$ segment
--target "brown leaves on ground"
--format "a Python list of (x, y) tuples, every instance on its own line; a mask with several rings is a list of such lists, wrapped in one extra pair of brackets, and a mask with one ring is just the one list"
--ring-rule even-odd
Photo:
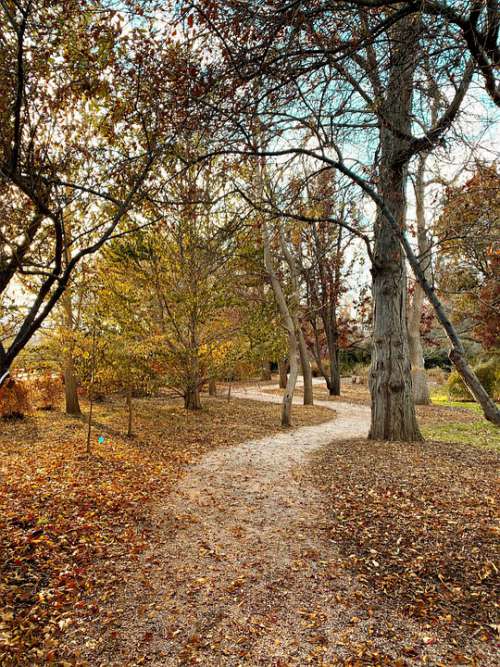
[[(333, 442), (314, 457), (313, 470), (316, 481), (322, 489), (327, 510), (327, 535), (339, 552), (339, 567), (355, 571), (359, 582), (369, 588), (369, 606), (396, 609), (425, 629), (424, 643), (448, 641), (451, 647), (445, 664), (494, 664), (494, 658), (491, 662), (477, 661), (473, 646), (480, 642), (492, 656), (498, 627), (498, 496), (496, 486), (500, 456), (493, 451), (455, 444), (431, 442), (414, 444), (359, 441)], [(407, 655), (419, 655), (415, 647), (407, 646)], [(401, 645), (405, 647), (405, 638), (401, 636)]]
[[(96, 405), (91, 457), (85, 455), (85, 423), (58, 412), (40, 412), (21, 421), (0, 422), (0, 458), (0, 666), (64, 664), (65, 652), (60, 639), (70, 632), (77, 618), (95, 619), (120, 586), (116, 565), (122, 559), (137, 559), (146, 547), (151, 530), (150, 511), (153, 501), (168, 492), (187, 465), (212, 448), (229, 445), (279, 430), (279, 406), (249, 401), (206, 399), (202, 412), (188, 413), (175, 401), (145, 399), (136, 402), (136, 438), (128, 439), (120, 435), (126, 427), (126, 412), (122, 401), (110, 401)], [(318, 407), (295, 410), (297, 426), (332, 419), (332, 412)]]

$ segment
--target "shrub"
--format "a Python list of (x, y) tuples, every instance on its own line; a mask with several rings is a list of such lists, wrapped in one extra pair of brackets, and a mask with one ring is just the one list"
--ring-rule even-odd
[(51, 373), (46, 373), (38, 378), (33, 382), (33, 386), (35, 398), (36, 408), (43, 410), (52, 410), (57, 408), (62, 397), (63, 388), (61, 379)]
[(427, 376), (429, 380), (434, 382), (439, 385), (447, 384), (446, 383), (449, 377), (449, 373), (439, 367), (432, 367), (427, 372)]
[(30, 410), (29, 393), (26, 383), (9, 377), (0, 389), (0, 417), (4, 419), (23, 419)]
[(342, 376), (349, 376), (356, 373), (356, 367), (363, 366), (369, 366), (371, 361), (371, 352), (370, 350), (358, 348), (359, 349), (341, 349), (339, 353), (340, 371)]
[(439, 349), (437, 350), (433, 350), (425, 354), (424, 365), (426, 369), (440, 368), (446, 371), (451, 370), (451, 366), (452, 364), (449, 358), (447, 349)]
[[(312, 376), (315, 378), (323, 377), (320, 371), (316, 362), (315, 361), (311, 361), (311, 368)], [(329, 362), (325, 361), (323, 361), (323, 366), (327, 374), (329, 374)]]
[[(473, 369), (479, 380), (492, 399), (497, 400), (500, 398), (500, 367), (498, 363), (494, 358), (487, 362), (480, 364)], [(469, 401), (473, 400), (471, 395), (466, 387), (457, 371), (453, 371), (448, 378), (448, 393), (450, 400), (461, 401)]]
[(355, 363), (352, 368), (352, 375), (360, 378), (366, 383), (368, 379), (370, 372), (370, 365), (365, 363)]

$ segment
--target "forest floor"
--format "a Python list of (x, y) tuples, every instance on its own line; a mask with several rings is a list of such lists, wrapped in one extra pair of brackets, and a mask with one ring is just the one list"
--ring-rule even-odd
[[(326, 401), (314, 409), (294, 408), (296, 424), (313, 423), (287, 432), (276, 428), (280, 397), (257, 386), (233, 389), (234, 401), (208, 401), (205, 414), (187, 418), (179, 407), (137, 420), (145, 439), (131, 442), (113, 435), (125, 418), (107, 407), (97, 416), (106, 442), (95, 447), (93, 459), (80, 456), (82, 436), (72, 446), (65, 434), (56, 437), (57, 464), (46, 461), (52, 427), (41, 428), (30, 459), (19, 443), (23, 433), (10, 434), (19, 441), (7, 463), (10, 484), (8, 514), (1, 519), (10, 530), (9, 590), (11, 607), (0, 613), (0, 652), (9, 628), (22, 617), (25, 596), (25, 624), (40, 641), (25, 663), (19, 653), (0, 665), (48, 664), (101, 666), (166, 665), (394, 665), (496, 665), (495, 579), (497, 575), (498, 511), (495, 485), (500, 457), (492, 448), (432, 441), (422, 444), (366, 442), (370, 409), (362, 402)], [(443, 406), (425, 409), (421, 415), (424, 425), (475, 424), (478, 415)]]
[[(126, 438), (127, 413), (123, 399), (111, 399), (95, 404), (90, 456), (86, 454), (86, 422), (82, 419), (69, 417), (59, 411), (39, 411), (22, 420), (0, 422), (0, 666), (41, 665), (58, 665), (63, 655), (68, 664), (79, 664), (69, 648), (61, 646), (72, 634), (78, 622), (85, 624), (91, 619), (105, 625), (111, 622), (115, 597), (122, 584), (120, 568), (125, 563), (134, 563), (156, 537), (151, 517), (154, 508), (175, 486), (193, 463), (207, 452), (280, 431), (278, 405), (203, 397), (203, 410), (195, 413), (185, 411), (180, 401), (162, 398), (135, 400), (135, 438)], [(296, 412), (296, 425), (315, 424), (332, 418), (331, 410), (312, 406)]]
[[(445, 387), (431, 382), (432, 406), (416, 406), (417, 415), (422, 432), (426, 439), (494, 448), (500, 451), (500, 429), (485, 420), (478, 405), (471, 402), (454, 402), (447, 399)], [(322, 378), (313, 378), (314, 397), (316, 401), (323, 401), (334, 402), (339, 401), (370, 406), (370, 394), (366, 384), (353, 384), (350, 378), (342, 379), (341, 396), (329, 396)], [(282, 396), (283, 390), (268, 384), (261, 387), (264, 392), (273, 395)], [(300, 383), (296, 390), (297, 396), (302, 396), (302, 388)]]

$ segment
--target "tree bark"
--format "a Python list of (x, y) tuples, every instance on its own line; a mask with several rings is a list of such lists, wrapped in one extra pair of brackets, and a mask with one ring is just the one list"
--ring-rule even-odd
[(275, 272), (272, 259), (267, 224), (264, 220), (262, 226), (262, 230), (264, 257), (264, 265), (270, 280), (273, 291), (280, 313), (283, 325), (287, 333), (288, 349), (288, 357), (290, 366), (290, 370), (283, 398), (282, 407), (281, 422), (282, 426), (291, 427), (291, 415), (293, 399), (298, 373), (298, 356), (299, 352), (298, 347), (295, 326), (289, 310), (283, 290)]
[(331, 328), (327, 333), (329, 359), (329, 367), (328, 376), (325, 378), (330, 396), (339, 396), (341, 393), (339, 360), (338, 335), (336, 331), (332, 331)]
[(186, 389), (184, 396), (184, 405), (185, 409), (195, 411), (201, 409), (201, 404), (199, 388), (197, 382), (189, 385)]
[(217, 395), (217, 391), (216, 380), (212, 378), (210, 380), (209, 378), (208, 388), (209, 396), (215, 396)]
[[(340, 288), (342, 260), (342, 228), (337, 229), (336, 250), (335, 255), (332, 259), (328, 256), (330, 239), (325, 239), (323, 234), (319, 234), (316, 225), (312, 223), (311, 228), (313, 244), (313, 250), (316, 261), (316, 272), (308, 272), (307, 279), (307, 290), (310, 313), (310, 323), (314, 333), (314, 343), (311, 348), (313, 354), (319, 370), (325, 381), (330, 395), (340, 395), (340, 375), (338, 361), (338, 341), (337, 318), (338, 297)], [(329, 368), (323, 362), (317, 322), (318, 316), (322, 323), (327, 345)]]
[(423, 349), (419, 330), (420, 326), (421, 312), (424, 294), (422, 288), (417, 284), (413, 295), (408, 322), (408, 340), (412, 379), (412, 385), (414, 401), (416, 405), (430, 405), (431, 401), (424, 361)]
[[(369, 384), (372, 404), (369, 438), (376, 440), (403, 441), (409, 442), (423, 440), (416, 419), (412, 387), (407, 328), (407, 308), (406, 265), (399, 238), (379, 207), (375, 227), (374, 265), (372, 269), (372, 288), (374, 308), (374, 323), (372, 361)], [(391, 65), (382, 115), (390, 123), (381, 127), (380, 140), (379, 192), (400, 228), (404, 229), (406, 213), (407, 162), (401, 163), (400, 156), (406, 147), (405, 135), (409, 137), (411, 129), (411, 107), (416, 54), (418, 49), (418, 39), (415, 22), (411, 19), (404, 19), (393, 30)]]
[(281, 425), (285, 427), (289, 427), (292, 425), (291, 418), (291, 413), (295, 388), (298, 375), (298, 370), (297, 355), (298, 351), (295, 337), (292, 333), (288, 338), (290, 355), (290, 370), (283, 399), (281, 421)]
[(296, 325), (298, 345), (300, 361), (303, 378), (303, 405), (314, 405), (313, 389), (311, 365), (309, 359), (306, 345), (300, 323), (296, 321)]
[(278, 363), (279, 377), (279, 388), (286, 388), (288, 372), (288, 365), (286, 360), (279, 359)]
[(298, 315), (299, 304), (299, 296), (298, 273), (294, 257), (290, 250), (282, 227), (280, 227), (280, 239), (282, 250), (289, 268), (290, 272), (292, 288), (292, 295), (290, 298), (291, 305), (289, 311), (296, 334), (296, 339), (298, 347), (301, 367), (303, 376), (303, 405), (313, 405), (314, 401), (313, 395), (312, 372), (303, 333)]
[(75, 375), (73, 359), (70, 352), (65, 358), (64, 365), (64, 369), (65, 401), (65, 408), (66, 414), (76, 416), (81, 415), (81, 410), (78, 395), (78, 387)]
[(270, 381), (272, 378), (271, 366), (271, 362), (269, 361), (264, 361), (262, 364), (261, 376), (261, 380), (264, 381)]
[(381, 196), (365, 183), (361, 182), (352, 171), (339, 163), (339, 168), (363, 188), (377, 204), (379, 208), (392, 228), (395, 237), (399, 238), (409, 263), (416, 277), (432, 307), (452, 346), (449, 354), (449, 358), (455, 366), (474, 399), (481, 405), (485, 418), (492, 423), (500, 426), (500, 411), (482, 385), (467, 361), (464, 348), (460, 338), (435, 290), (426, 277), (418, 259), (403, 229)]
[[(424, 362), (423, 348), (420, 333), (420, 324), (425, 293), (421, 285), (416, 282), (412, 301), (409, 308), (408, 325), (408, 335), (414, 402), (418, 405), (429, 405), (431, 402)], [(415, 191), (418, 249), (421, 265), (427, 278), (430, 267), (430, 254), (431, 246), (426, 232), (425, 215), (425, 187), (424, 183), (425, 169), (425, 156), (420, 156), (415, 179)]]
[[(63, 356), (63, 368), (65, 391), (65, 405), (66, 413), (70, 415), (81, 415), (81, 409), (79, 404), (78, 391), (78, 387), (74, 367), (74, 357), (73, 359), (74, 347), (73, 337), (74, 325), (72, 295), (72, 290), (69, 284), (62, 296), (63, 316), (64, 329), (67, 333), (66, 340), (63, 345), (64, 349)], [(72, 231), (71, 222), (68, 220), (65, 227), (66, 241), (64, 252), (65, 262), (67, 266), (71, 260), (70, 244), (72, 240)]]

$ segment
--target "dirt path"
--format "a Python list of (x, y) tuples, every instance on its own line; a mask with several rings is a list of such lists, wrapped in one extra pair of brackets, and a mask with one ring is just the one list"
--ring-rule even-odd
[[(392, 666), (438, 664), (448, 648), (430, 638), (428, 626), (413, 621), (396, 605), (381, 605), (372, 600), (373, 589), (338, 552), (330, 532), (322, 495), (312, 483), (308, 464), (309, 454), (335, 440), (366, 437), (369, 421), (369, 407), (339, 402), (316, 402), (336, 412), (332, 421), (283, 433), (211, 453), (190, 469), (177, 490), (165, 499), (164, 509), (158, 507), (156, 534), (160, 536), (151, 551), (143, 555), (133, 570), (124, 573), (124, 593), (109, 628), (102, 627), (98, 641), (92, 640), (82, 653), (89, 658), (89, 664), (121, 667), (135, 665), (274, 666), (382, 664)], [(232, 393), (241, 398), (277, 402), (281, 398), (252, 388)]]
[[(309, 453), (335, 439), (366, 436), (370, 411), (363, 406), (340, 403), (319, 402), (337, 414), (332, 421), (248, 442), (233, 448), (214, 451), (191, 469), (176, 492), (166, 499), (170, 516), (175, 515), (174, 525), (164, 525), (159, 507), (158, 522), (164, 536), (162, 544), (143, 558), (144, 575), (125, 582), (125, 598), (135, 603), (120, 611), (119, 617), (109, 631), (103, 629), (99, 642), (91, 642), (91, 652), (97, 664), (206, 665), (282, 665), (303, 664), (305, 657), (317, 651), (324, 652), (324, 626), (326, 609), (335, 609), (336, 586), (324, 591), (324, 577), (328, 563), (319, 561), (321, 532), (320, 505), (317, 493), (301, 475), (300, 465)], [(238, 397), (279, 402), (281, 398), (250, 389), (232, 393)], [(328, 635), (344, 619), (330, 618)]]

